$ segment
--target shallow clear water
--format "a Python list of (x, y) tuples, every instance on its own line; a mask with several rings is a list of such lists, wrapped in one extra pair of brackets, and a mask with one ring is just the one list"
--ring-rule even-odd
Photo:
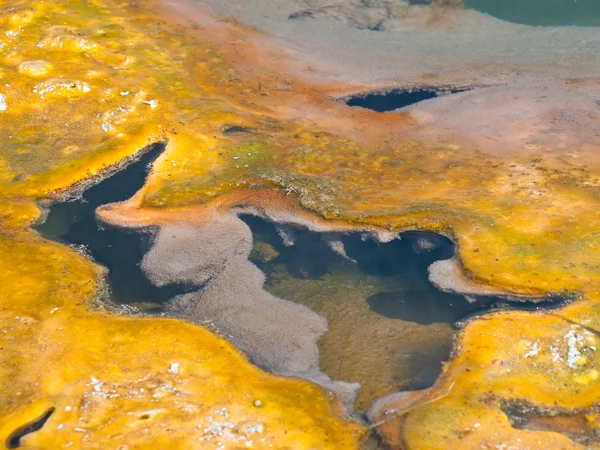
[(267, 275), (266, 289), (275, 295), (307, 306), (327, 319), (329, 329), (319, 342), (321, 370), (334, 379), (360, 382), (362, 387), (355, 407), (366, 410), (377, 398), (399, 391), (421, 389), (431, 386), (440, 374), (443, 362), (449, 359), (456, 329), (452, 326), (466, 316), (479, 314), (499, 306), (527, 309), (557, 305), (548, 301), (538, 306), (503, 301), (497, 298), (481, 297), (470, 303), (463, 296), (441, 292), (429, 282), (427, 268), (434, 261), (450, 258), (454, 253), (454, 245), (448, 238), (432, 233), (414, 231), (402, 233), (399, 238), (388, 243), (379, 243), (355, 233), (347, 235), (342, 238), (349, 261), (330, 249), (319, 233), (297, 230), (295, 245), (286, 247), (272, 224), (257, 218), (248, 216), (243, 218), (251, 227), (254, 237), (254, 250), (249, 258)]
[[(358, 233), (343, 237), (346, 252), (356, 263), (348, 261), (331, 250), (318, 234), (308, 231), (298, 231), (295, 246), (285, 247), (272, 224), (252, 217), (243, 217), (254, 233), (255, 242), (251, 260), (263, 270), (267, 277), (266, 289), (275, 295), (306, 305), (327, 319), (329, 330), (319, 342), (321, 369), (334, 379), (360, 382), (362, 387), (357, 404), (358, 409), (365, 409), (377, 398), (399, 390), (418, 389), (430, 386), (439, 375), (443, 362), (449, 358), (454, 330), (450, 324), (480, 307), (469, 303), (461, 296), (440, 292), (427, 280), (427, 266), (436, 260), (450, 257), (453, 253), (453, 244), (441, 236), (415, 232), (403, 233), (402, 238), (383, 245), (370, 239), (363, 241)], [(413, 250), (416, 240), (425, 237), (436, 241), (437, 248), (419, 254)]]

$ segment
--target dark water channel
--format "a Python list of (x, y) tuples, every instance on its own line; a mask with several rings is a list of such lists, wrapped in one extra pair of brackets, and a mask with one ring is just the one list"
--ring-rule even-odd
[[(321, 369), (334, 379), (361, 382), (362, 388), (357, 401), (357, 408), (365, 409), (377, 398), (399, 390), (421, 389), (430, 386), (439, 375), (444, 361), (448, 360), (455, 331), (451, 325), (468, 315), (481, 313), (496, 307), (528, 309), (534, 308), (530, 305), (509, 302), (496, 298), (478, 298), (471, 303), (462, 296), (440, 292), (428, 280), (427, 267), (436, 260), (450, 258), (455, 250), (452, 241), (440, 235), (414, 231), (402, 233), (401, 238), (382, 244), (356, 233), (340, 237), (347, 257), (332, 250), (321, 234), (303, 230), (296, 230), (295, 246), (286, 246), (272, 223), (250, 216), (242, 216), (254, 234), (254, 247), (250, 258), (266, 275), (265, 289), (278, 296), (307, 306), (328, 320), (329, 331), (319, 340)], [(83, 246), (92, 258), (109, 269), (108, 278), (113, 302), (128, 306), (129, 310), (159, 314), (164, 311), (164, 304), (174, 296), (198, 288), (174, 285), (158, 288), (150, 283), (139, 266), (152, 241), (152, 231), (136, 232), (101, 226), (94, 217), (97, 206), (128, 199), (143, 186), (149, 167), (164, 148), (158, 145), (153, 147), (138, 161), (84, 192), (81, 198), (52, 206), (45, 222), (37, 228), (42, 235), (72, 246)], [(548, 302), (535, 308), (554, 306)]]
[(157, 287), (150, 283), (140, 268), (139, 263), (151, 244), (152, 235), (150, 231), (141, 233), (109, 227), (105, 227), (97, 222), (95, 216), (96, 208), (104, 204), (123, 201), (131, 197), (143, 186), (150, 166), (165, 148), (161, 145), (156, 144), (144, 156), (124, 169), (85, 191), (82, 197), (68, 202), (55, 204), (51, 207), (45, 222), (37, 227), (37, 231), (48, 238), (74, 246), (84, 246), (86, 251), (95, 261), (109, 269), (108, 280), (113, 300), (119, 304), (138, 306), (147, 312), (161, 312), (159, 306), (174, 296), (187, 291), (185, 287), (174, 285), (163, 287)]
[(466, 91), (466, 89), (453, 89), (441, 90), (433, 88), (420, 88), (422, 89), (402, 90), (394, 90), (387, 92), (377, 92), (366, 95), (362, 94), (354, 96), (346, 100), (347, 105), (356, 107), (356, 106), (372, 110), (378, 112), (384, 112), (391, 111), (417, 103), (444, 95), (448, 95)]

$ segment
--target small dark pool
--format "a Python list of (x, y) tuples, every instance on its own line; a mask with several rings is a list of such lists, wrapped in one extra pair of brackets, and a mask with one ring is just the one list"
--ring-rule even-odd
[(385, 93), (375, 93), (364, 95), (358, 95), (350, 98), (345, 102), (350, 106), (356, 106), (372, 110), (378, 112), (392, 111), (401, 108), (426, 100), (432, 99), (443, 95), (447, 95), (465, 91), (465, 89), (450, 89), (442, 91), (431, 88), (423, 88), (425, 89), (403, 90), (395, 90)]

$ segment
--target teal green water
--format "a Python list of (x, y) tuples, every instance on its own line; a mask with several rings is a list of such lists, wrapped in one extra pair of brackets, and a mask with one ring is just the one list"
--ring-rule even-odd
[(465, 0), (465, 6), (491, 15), (497, 18), (511, 22), (537, 26), (567, 26), (571, 25), (582, 26), (600, 26), (600, 0)]

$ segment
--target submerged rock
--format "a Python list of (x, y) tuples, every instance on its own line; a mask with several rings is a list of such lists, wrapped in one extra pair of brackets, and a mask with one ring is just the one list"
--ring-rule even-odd
[(249, 257), (251, 260), (255, 260), (264, 263), (269, 262), (276, 258), (280, 254), (273, 246), (266, 242), (262, 241), (254, 240), (253, 247)]

